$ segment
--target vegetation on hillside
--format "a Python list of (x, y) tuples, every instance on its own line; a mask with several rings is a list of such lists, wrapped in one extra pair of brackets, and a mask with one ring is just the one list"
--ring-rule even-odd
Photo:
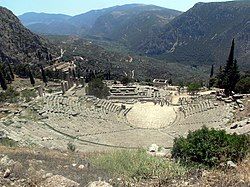
[(47, 41), (37, 35), (34, 34), (23, 26), (20, 21), (11, 11), (6, 8), (0, 6), (0, 23), (1, 27), (0, 40), (1, 45), (0, 48), (0, 61), (7, 63), (17, 64), (26, 63), (49, 62), (48, 57), (52, 55), (50, 54), (55, 52), (56, 46), (49, 45)]
[(192, 66), (169, 62), (164, 60), (158, 60), (153, 58), (149, 58), (145, 56), (134, 55), (126, 51), (122, 50), (117, 51), (119, 47), (117, 45), (113, 45), (111, 41), (101, 45), (97, 42), (90, 40), (82, 39), (77, 37), (63, 36), (48, 36), (47, 38), (54, 44), (58, 46), (66, 51), (62, 60), (66, 61), (70, 61), (75, 57), (82, 57), (82, 61), (77, 58), (76, 62), (77, 68), (81, 76), (85, 76), (88, 72), (92, 71), (105, 73), (110, 70), (111, 75), (111, 79), (118, 80), (127, 74), (130, 78), (133, 70), (134, 70), (135, 78), (136, 80), (140, 80), (160, 78), (169, 79), (171, 77), (174, 84), (178, 82), (197, 81), (204, 80), (208, 77), (205, 72), (208, 70), (208, 67), (196, 68), (192, 67)]

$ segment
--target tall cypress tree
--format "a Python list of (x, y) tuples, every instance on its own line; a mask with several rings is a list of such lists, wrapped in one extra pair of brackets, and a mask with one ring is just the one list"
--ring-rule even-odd
[(2, 71), (0, 71), (0, 83), (3, 90), (7, 90), (7, 85), (3, 75)]
[(12, 79), (10, 74), (8, 73), (10, 72), (6, 72), (5, 77), (9, 85), (10, 84), (12, 83)]
[(48, 82), (45, 72), (42, 66), (42, 64), (40, 67), (42, 75), (43, 82), (45, 83), (45, 86), (47, 86), (47, 82)]
[(76, 68), (72, 69), (72, 73), (74, 80), (76, 78), (76, 74), (75, 69)]
[(10, 63), (8, 63), (8, 66), (10, 74), (11, 79), (14, 80), (15, 78), (14, 74), (11, 67)]
[(210, 75), (208, 87), (209, 89), (215, 85), (216, 81), (217, 80), (213, 77), (214, 75), (214, 65), (212, 65), (210, 73)]
[(233, 63), (232, 69), (231, 82), (231, 90), (234, 91), (235, 91), (235, 88), (237, 83), (240, 79), (240, 74), (238, 68), (237, 60), (235, 59)]
[(214, 65), (212, 65), (210, 74), (210, 78), (212, 78), (214, 74)]
[(224, 72), (222, 66), (220, 66), (219, 71), (219, 72), (216, 77), (217, 79), (217, 85), (219, 88), (223, 88), (223, 82)]
[(234, 52), (235, 44), (234, 39), (233, 39), (229, 55), (226, 66), (225, 66), (223, 82), (223, 88), (225, 89), (225, 93), (228, 97), (235, 89), (235, 86), (239, 79), (239, 74), (238, 69), (237, 62), (234, 58)]
[(35, 84), (35, 80), (30, 68), (29, 69), (29, 75), (30, 81), (33, 87)]
[(232, 68), (234, 61), (234, 54), (235, 42), (233, 38), (232, 43), (229, 55), (225, 69), (225, 72), (227, 72)]

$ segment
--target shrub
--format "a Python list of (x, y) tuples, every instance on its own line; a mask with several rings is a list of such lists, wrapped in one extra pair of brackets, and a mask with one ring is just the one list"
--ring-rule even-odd
[(201, 129), (193, 132), (189, 132), (186, 138), (182, 137), (174, 139), (174, 145), (172, 151), (172, 157), (179, 160), (183, 163), (191, 164), (189, 163), (199, 164), (211, 167), (218, 166), (220, 163), (231, 160), (231, 161), (236, 162), (242, 160), (246, 155), (248, 153), (250, 144), (248, 135), (244, 135), (228, 134), (223, 130), (217, 130), (213, 129), (209, 130), (208, 128), (204, 127)]
[(138, 180), (143, 179), (151, 179), (157, 177), (158, 179), (180, 177), (184, 175), (187, 171), (185, 167), (181, 166), (177, 163), (171, 162), (165, 158), (159, 157), (154, 157), (150, 155), (144, 150), (128, 151), (130, 150), (121, 150), (115, 151), (110, 153), (99, 155), (95, 157), (91, 157), (91, 161), (94, 165), (111, 173), (118, 176), (122, 176), (126, 179), (134, 179)]
[(2, 92), (0, 92), (0, 102), (9, 102), (13, 103), (17, 101), (18, 100), (19, 92), (17, 92), (14, 88), (10, 86), (6, 91)]
[(121, 79), (121, 83), (124, 85), (126, 85), (133, 82), (133, 79), (132, 79), (128, 77), (124, 77)]
[(76, 148), (74, 144), (70, 142), (67, 144), (67, 149), (72, 152), (75, 152)]
[(6, 137), (2, 138), (0, 138), (0, 145), (2, 145), (8, 147), (16, 147), (17, 146), (17, 142), (13, 140)]
[(32, 100), (33, 97), (34, 99), (37, 95), (35, 90), (34, 89), (30, 90), (32, 89), (26, 89), (21, 91), (21, 95), (24, 99), (25, 97), (25, 101), (28, 102)]

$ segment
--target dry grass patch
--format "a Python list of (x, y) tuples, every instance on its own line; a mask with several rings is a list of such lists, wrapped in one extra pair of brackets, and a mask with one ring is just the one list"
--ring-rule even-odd
[(122, 178), (129, 181), (131, 180), (135, 181), (139, 181), (147, 179), (164, 179), (169, 178), (173, 179), (175, 178), (179, 178), (183, 176), (187, 173), (187, 169), (184, 167), (165, 158), (161, 157), (154, 157), (150, 155), (144, 150), (128, 151), (130, 150), (121, 150), (115, 151), (110, 153), (98, 155), (91, 158), (90, 159), (93, 164), (98, 167), (104, 169), (108, 172), (113, 174), (114, 176)]

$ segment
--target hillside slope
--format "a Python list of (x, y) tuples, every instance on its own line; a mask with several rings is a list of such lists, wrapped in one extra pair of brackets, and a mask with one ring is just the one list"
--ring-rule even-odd
[(250, 45), (249, 41), (250, 21), (250, 1), (238, 1), (236, 2), (212, 3), (198, 3), (193, 8), (174, 19), (161, 30), (155, 33), (154, 37), (147, 37), (136, 49), (145, 54), (155, 56), (161, 56), (167, 59), (184, 63), (210, 64), (215, 63), (222, 64), (226, 61), (232, 38), (235, 38), (236, 42), (236, 56), (241, 64), (250, 68)]
[(12, 12), (5, 8), (0, 7), (0, 62), (11, 61), (9, 62), (18, 63), (32, 62), (36, 63), (39, 61), (43, 61), (47, 59), (50, 54), (49, 43), (48, 45), (47, 41), (34, 34), (23, 26), (19, 20)]
[(94, 70), (97, 72), (102, 71), (106, 71), (110, 69), (113, 76), (113, 78), (120, 78), (121, 76), (125, 76), (125, 74), (131, 76), (133, 70), (134, 70), (135, 78), (141, 80), (159, 78), (164, 78), (169, 80), (170, 76), (175, 83), (181, 82), (185, 82), (189, 81), (206, 79), (209, 74), (209, 68), (197, 68), (192, 66), (175, 63), (167, 62), (163, 60), (159, 60), (131, 54), (128, 52), (124, 53), (117, 52), (112, 49), (107, 49), (101, 46), (97, 43), (82, 39), (78, 37), (62, 36), (48, 36), (47, 38), (55, 45), (61, 48), (66, 50), (64, 57), (65, 62), (74, 58), (83, 60), (77, 60), (77, 64), (82, 71), (89, 69)]

